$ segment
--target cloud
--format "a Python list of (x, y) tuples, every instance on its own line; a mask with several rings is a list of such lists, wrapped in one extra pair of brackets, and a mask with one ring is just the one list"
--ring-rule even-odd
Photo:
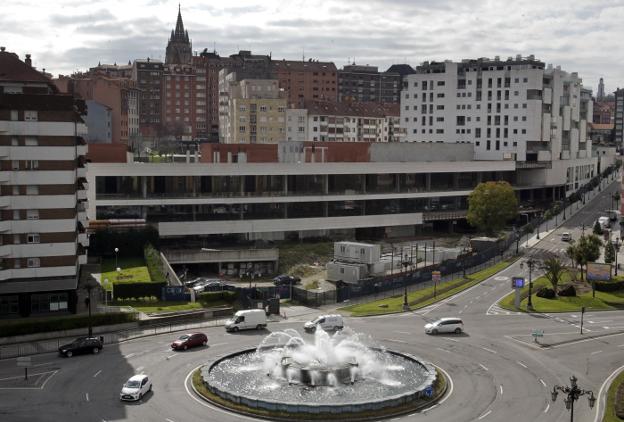
[(107, 9), (101, 9), (96, 11), (82, 14), (71, 15), (53, 14), (50, 17), (50, 22), (54, 25), (58, 25), (62, 26), (70, 24), (79, 24), (87, 22), (91, 23), (106, 22), (114, 21), (116, 20), (115, 16), (111, 14)]

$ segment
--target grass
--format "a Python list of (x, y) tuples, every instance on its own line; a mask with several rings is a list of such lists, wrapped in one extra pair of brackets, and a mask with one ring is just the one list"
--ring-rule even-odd
[[(456, 294), (481, 282), (511, 265), (516, 259), (511, 259), (503, 261), (478, 272), (466, 276), (466, 278), (456, 278), (437, 287), (437, 294), (435, 298), (433, 296), (434, 287), (429, 287), (412, 292), (408, 294), (408, 303), (411, 310), (418, 309), (439, 301)], [(404, 300), (403, 295), (396, 295), (391, 297), (366, 303), (344, 307), (339, 309), (339, 311), (348, 312), (353, 316), (368, 316), (402, 312)]]
[[(615, 310), (624, 308), (624, 291), (608, 292), (595, 291), (595, 299), (590, 291), (574, 297), (565, 297), (559, 296), (554, 299), (547, 299), (536, 296), (536, 292), (543, 287), (553, 287), (545, 276), (537, 278), (533, 283), (532, 303), (534, 311), (546, 313), (569, 312), (578, 312), (582, 306), (592, 310)], [(522, 299), (518, 310), (514, 305), (515, 293), (513, 292), (506, 296), (499, 302), (499, 306), (505, 309), (513, 311), (526, 311), (528, 299), (528, 286), (520, 290)], [(570, 279), (569, 272), (563, 276), (563, 282), (559, 286), (569, 283)]]
[(320, 288), (319, 287), (319, 281), (317, 280), (315, 280), (311, 282), (306, 284), (305, 287), (306, 290), (311, 290)]
[(313, 243), (301, 242), (294, 243), (288, 242), (278, 244), (279, 252), (279, 273), (288, 273), (297, 267), (303, 265), (310, 265), (316, 262), (324, 264), (330, 260), (333, 256), (334, 246), (332, 242), (317, 242)]
[(168, 302), (156, 301), (117, 301), (113, 304), (116, 306), (130, 306), (141, 312), (148, 313), (152, 313), (167, 312), (199, 309), (203, 308), (200, 302), (191, 303), (193, 302), (172, 301)]
[[(103, 287), (107, 290), (112, 291), (112, 284), (119, 283), (152, 282), (148, 269), (143, 258), (144, 257), (134, 257), (132, 258), (119, 258), (117, 265), (121, 268), (121, 272), (117, 272), (115, 266), (115, 259), (104, 259), (102, 265), (102, 274), (101, 278)], [(104, 282), (108, 279), (108, 283)]]
[(602, 422), (622, 422), (623, 419), (621, 419), (617, 416), (615, 412), (616, 398), (616, 393), (620, 385), (624, 384), (624, 371), (622, 371), (613, 381), (608, 391), (606, 407), (604, 416)]

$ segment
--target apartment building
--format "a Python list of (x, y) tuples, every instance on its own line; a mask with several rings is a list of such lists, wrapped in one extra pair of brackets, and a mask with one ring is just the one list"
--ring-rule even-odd
[(274, 60), (271, 62), (272, 72), (272, 77), (278, 79), (280, 89), (284, 90), (289, 107), (294, 108), (301, 108), (306, 101), (319, 101), (336, 102), (338, 98), (338, 85), (337, 70), (334, 62), (321, 62), (317, 60), (309, 59), (308, 61), (280, 60)]
[(197, 130), (195, 124), (196, 108), (195, 103), (197, 96), (195, 68), (191, 65), (175, 64), (165, 64), (163, 69), (162, 102), (162, 134), (166, 135), (175, 136), (176, 138), (189, 140), (196, 136)]
[(0, 49), (0, 129), (0, 316), (21, 316), (75, 312), (77, 282), (81, 265), (86, 263), (86, 248), (89, 242), (86, 232), (87, 190), (85, 160), (88, 145), (82, 140), (87, 131), (81, 117), (87, 110), (84, 102), (66, 94), (61, 94), (52, 81), (33, 68), (29, 56), (22, 62), (17, 55)]
[(220, 119), (219, 130), (221, 143), (232, 144), (242, 144), (246, 143), (255, 144), (277, 143), (286, 139), (286, 100), (281, 96), (278, 81), (274, 79), (247, 79), (243, 71), (233, 72), (223, 69), (220, 73), (219, 91), (220, 95)]
[[(311, 101), (305, 104), (305, 114), (298, 110), (288, 110), (291, 120), (287, 120), (287, 133), (289, 137), (297, 133), (297, 141), (303, 136), (304, 140), (316, 141), (359, 142), (401, 142), (404, 137), (404, 130), (400, 124), (400, 113), (399, 104), (360, 103), (338, 103)], [(301, 115), (305, 115), (306, 125), (300, 125)], [(297, 113), (297, 120), (293, 119)], [(302, 126), (304, 130), (302, 135)]]
[(132, 65), (131, 79), (134, 80), (140, 92), (139, 109), (139, 129), (141, 135), (150, 137), (157, 136), (160, 132), (161, 127), (162, 105), (162, 87), (164, 67), (163, 62), (148, 58), (135, 60)]
[(624, 137), (623, 133), (624, 119), (624, 89), (617, 89), (614, 94), (615, 94), (615, 111), (614, 122), (615, 126), (614, 137), (614, 141), (617, 148), (624, 151)]
[(110, 107), (93, 100), (86, 100), (87, 111), (87, 115), (83, 117), (88, 130), (87, 135), (83, 138), (89, 143), (112, 143), (112, 111)]
[(339, 101), (344, 102), (366, 102), (389, 103), (399, 103), (402, 86), (402, 77), (400, 73), (379, 72), (377, 66), (361, 65), (357, 65), (353, 64), (344, 66), (338, 73), (338, 79)]
[(575, 180), (586, 180), (596, 162), (591, 157), (591, 141), (588, 137), (588, 124), (593, 116), (591, 92), (583, 88), (581, 79), (575, 72), (571, 73), (549, 66), (531, 56), (525, 58), (519, 56), (505, 60), (484, 58), (459, 62), (426, 62), (417, 68), (415, 74), (406, 77), (407, 85), (402, 93), (401, 106), (401, 123), (406, 127), (406, 140), (412, 142), (470, 143), (474, 146), (475, 158), (481, 160), (510, 160), (519, 162), (526, 166), (542, 166), (544, 170), (536, 184), (545, 184), (548, 178), (567, 179), (572, 186)]

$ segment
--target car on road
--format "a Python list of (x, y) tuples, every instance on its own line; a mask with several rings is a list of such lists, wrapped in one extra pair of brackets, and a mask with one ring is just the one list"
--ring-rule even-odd
[(425, 333), (434, 335), (442, 333), (450, 333), (461, 334), (464, 330), (463, 321), (459, 318), (441, 318), (441, 319), (425, 325)]
[(570, 242), (572, 239), (571, 234), (569, 232), (565, 232), (561, 234), (561, 241), (563, 241)]
[(120, 400), (136, 401), (139, 400), (146, 394), (152, 390), (152, 383), (148, 376), (143, 374), (132, 376), (122, 387), (120, 395)]
[(100, 352), (103, 347), (103, 343), (99, 338), (91, 337), (80, 337), (70, 343), (63, 345), (58, 348), (59, 354), (66, 357), (71, 357), (74, 355), (90, 353), (96, 354)]
[(274, 285), (279, 286), (284, 285), (297, 284), (301, 282), (301, 280), (299, 277), (283, 274), (282, 275), (276, 276), (273, 280)]
[(264, 310), (260, 309), (253, 309), (249, 310), (241, 310), (236, 312), (231, 319), (225, 322), (225, 328), (227, 332), (237, 332), (240, 330), (252, 329), (261, 330), (266, 328), (267, 324), (266, 314)]
[(185, 286), (189, 287), (193, 287), (196, 283), (202, 280), (202, 278), (201, 277), (197, 277), (190, 280), (184, 282)]
[(600, 216), (602, 217), (599, 217), (598, 221), (600, 225), (603, 230), (609, 228), (611, 223), (609, 217), (604, 216)]
[(326, 331), (335, 331), (343, 329), (344, 325), (343, 319), (341, 315), (321, 315), (314, 319), (305, 323), (304, 326), (304, 330), (307, 332), (314, 332), (319, 327)]
[(171, 344), (171, 348), (175, 350), (186, 350), (189, 348), (200, 346), (204, 346), (208, 344), (208, 339), (206, 335), (202, 333), (195, 332), (182, 335)]

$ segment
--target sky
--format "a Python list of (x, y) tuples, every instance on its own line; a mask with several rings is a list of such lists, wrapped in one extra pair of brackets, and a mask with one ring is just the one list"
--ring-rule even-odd
[[(395, 63), (406, 63), (415, 66), (425, 61), (460, 60), (464, 58), (526, 56), (532, 54), (544, 62), (559, 65), (566, 71), (578, 72), (586, 86), (596, 91), (599, 78), (604, 76), (607, 93), (624, 86), (623, 43), (624, 0), (286, 0), (238, 0), (234, 1), (189, 0), (181, 2), (182, 15), (195, 51), (214, 50), (224, 57), (243, 49), (258, 54), (271, 54), (275, 58), (333, 61), (339, 68), (351, 62), (376, 66), (383, 70)], [(31, 53), (34, 66), (56, 75), (87, 69), (101, 62), (123, 64), (138, 58), (163, 59), (168, 37), (175, 26), (179, 2), (164, 0), (12, 0), (4, 0), (0, 17), (0, 44), (23, 58), (25, 53)]]

